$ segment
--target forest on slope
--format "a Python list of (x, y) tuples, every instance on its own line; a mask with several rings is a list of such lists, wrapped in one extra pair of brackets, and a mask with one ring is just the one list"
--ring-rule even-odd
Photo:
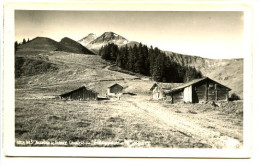
[(177, 63), (172, 61), (165, 53), (156, 47), (155, 48), (151, 47), (149, 48), (141, 43), (137, 47), (136, 43), (133, 47), (124, 46), (119, 48), (115, 43), (110, 43), (100, 48), (99, 54), (103, 59), (111, 61), (116, 63), (116, 65), (124, 69), (137, 73), (143, 74), (143, 75), (152, 77), (153, 80), (160, 82), (186, 82), (192, 80), (196, 78), (201, 78), (202, 76), (201, 72), (197, 70), (193, 67), (187, 66), (183, 66)]

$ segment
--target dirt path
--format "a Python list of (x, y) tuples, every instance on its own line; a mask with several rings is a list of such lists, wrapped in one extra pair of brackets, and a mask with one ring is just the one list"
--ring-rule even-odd
[(167, 110), (162, 107), (161, 107), (159, 103), (152, 103), (150, 102), (132, 99), (126, 99), (125, 101), (144, 111), (151, 116), (158, 118), (179, 131), (181, 133), (182, 133), (187, 136), (195, 138), (200, 140), (201, 143), (205, 143), (210, 145), (214, 148), (221, 148), (231, 149), (242, 148), (242, 143), (240, 142), (236, 139), (226, 136), (215, 130), (203, 127), (191, 121), (190, 120), (180, 116), (176, 113), (176, 114), (169, 113), (169, 110)]

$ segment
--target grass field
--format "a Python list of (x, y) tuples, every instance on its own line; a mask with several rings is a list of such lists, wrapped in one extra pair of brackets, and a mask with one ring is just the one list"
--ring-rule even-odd
[[(62, 142), (66, 142), (68, 146), (74, 146), (75, 142), (85, 142), (77, 146), (95, 146), (94, 142), (103, 142), (103, 147), (163, 147), (186, 148), (195, 148), (193, 147), (208, 148), (212, 146), (201, 142), (197, 139), (186, 135), (176, 129), (171, 127), (148, 113), (124, 101), (92, 101), (88, 102), (74, 101), (62, 101), (49, 99), (47, 100), (29, 100), (23, 101), (17, 100), (15, 113), (16, 121), (16, 142), (32, 140), (35, 141)], [(111, 143), (106, 145), (106, 141)], [(30, 146), (34, 146), (33, 142)]]
[[(243, 102), (226, 102), (218, 103), (220, 107), (215, 107), (210, 104), (171, 104), (165, 101), (154, 101), (150, 99), (150, 94), (149, 90), (154, 82), (146, 79), (136, 79), (136, 76), (114, 71), (108, 69), (110, 64), (104, 61), (98, 56), (78, 54), (71, 54), (60, 52), (51, 52), (45, 55), (51, 63), (56, 65), (58, 69), (53, 71), (31, 76), (24, 76), (16, 79), (15, 120), (15, 140), (17, 146), (73, 146), (96, 147), (148, 147), (195, 148), (241, 148), (243, 144)], [(125, 92), (133, 93), (137, 95), (123, 95), (120, 100), (114, 99), (103, 101), (65, 101), (57, 99), (56, 96), (63, 93), (76, 88), (84, 84), (100, 92), (100, 94), (105, 93), (107, 84), (116, 82), (122, 84), (125, 88)]]

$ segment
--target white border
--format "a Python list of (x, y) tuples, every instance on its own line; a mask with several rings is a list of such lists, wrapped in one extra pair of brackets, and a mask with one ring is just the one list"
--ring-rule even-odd
[[(252, 91), (251, 87), (252, 83), (252, 37), (251, 33), (252, 29), (252, 11), (251, 7), (246, 5), (233, 3), (191, 3), (182, 3), (160, 2), (161, 3), (128, 2), (124, 3), (120, 2), (102, 2), (100, 3), (91, 2), (87, 3), (17, 3), (11, 3), (5, 4), (4, 13), (4, 40), (3, 75), (3, 112), (2, 117), (4, 130), (3, 135), (4, 154), (8, 156), (77, 156), (100, 157), (180, 157), (227, 158), (246, 158), (250, 157), (251, 141), (251, 127), (250, 123), (251, 111)], [(213, 149), (176, 149), (154, 148), (96, 148), (52, 147), (15, 147), (14, 144), (14, 66), (14, 57), (13, 55), (14, 49), (13, 45), (14, 41), (14, 9), (19, 9), (34, 10), (38, 9), (45, 10), (97, 10), (104, 11), (115, 10), (122, 11), (126, 10), (133, 11), (211, 11), (244, 11), (245, 25), (245, 38), (244, 42), (245, 46), (244, 51), (245, 56), (244, 61), (244, 143), (242, 149), (235, 150)]]

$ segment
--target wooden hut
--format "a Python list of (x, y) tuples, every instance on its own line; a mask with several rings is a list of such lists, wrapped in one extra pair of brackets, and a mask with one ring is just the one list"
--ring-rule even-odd
[(107, 87), (107, 95), (110, 96), (116, 96), (122, 94), (123, 92), (124, 87), (120, 85), (117, 83), (110, 85)]
[(61, 99), (72, 100), (96, 100), (98, 95), (99, 94), (95, 91), (86, 87), (87, 86), (83, 86), (79, 88), (68, 92), (63, 94), (59, 95)]
[(152, 87), (151, 86), (150, 90), (152, 93), (152, 99), (158, 100), (161, 99), (165, 99), (166, 97), (166, 93), (176, 87), (182, 83), (160, 83), (156, 82), (158, 83), (154, 83)]
[(205, 78), (196, 79), (186, 83), (182, 84), (182, 85), (167, 92), (167, 94), (171, 96), (172, 103), (178, 102), (181, 101), (191, 103), (197, 103), (201, 101), (212, 101), (225, 100), (227, 101), (229, 96), (229, 92), (231, 89), (207, 77), (203, 77)]

